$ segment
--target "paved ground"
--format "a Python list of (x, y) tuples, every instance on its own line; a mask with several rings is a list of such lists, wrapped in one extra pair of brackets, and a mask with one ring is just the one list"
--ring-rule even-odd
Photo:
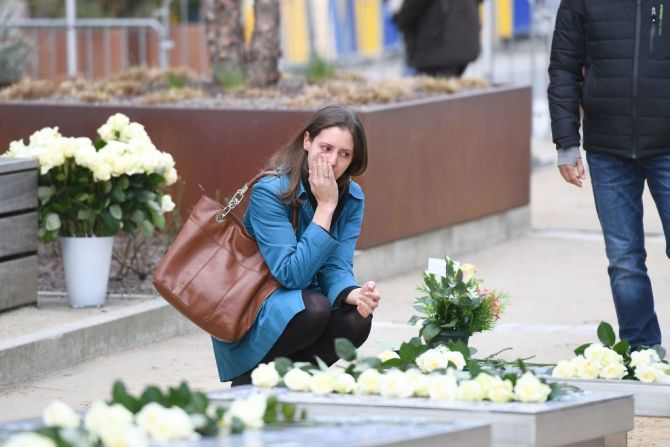
[[(532, 231), (515, 240), (459, 256), (460, 260), (474, 263), (488, 286), (508, 290), (512, 298), (508, 309), (496, 330), (472, 337), (472, 344), (484, 355), (509, 347), (515, 348), (502, 354), (509, 359), (534, 355), (536, 361), (555, 361), (569, 356), (573, 348), (582, 343), (595, 340), (595, 328), (600, 320), (616, 322), (609, 291), (604, 250), (588, 185), (582, 190), (563, 183), (554, 167), (533, 171), (531, 205)], [(0, 388), (0, 421), (37, 415), (52, 398), (61, 399), (80, 409), (94, 400), (106, 398), (115, 379), (122, 378), (131, 390), (138, 391), (147, 384), (171, 385), (182, 379), (205, 391), (229, 386), (218, 381), (209, 337), (199, 334), (172, 338), (154, 344), (92, 360), (38, 379)], [(384, 345), (397, 343), (414, 334), (416, 329), (405, 324), (412, 312), (411, 303), (420, 279), (420, 270), (379, 282), (384, 299), (376, 315), (372, 334), (363, 348), (368, 353), (378, 352)], [(646, 230), (648, 234), (648, 265), (657, 298), (657, 308), (666, 340), (670, 338), (670, 265), (665, 255), (665, 246), (657, 214), (647, 196)], [(637, 418), (638, 429), (630, 436), (630, 446), (654, 445), (663, 440), (670, 440), (670, 423), (664, 419)]]

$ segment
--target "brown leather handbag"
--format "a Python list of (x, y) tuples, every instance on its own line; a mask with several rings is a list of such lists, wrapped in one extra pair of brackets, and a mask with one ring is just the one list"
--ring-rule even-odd
[[(261, 172), (238, 190), (225, 206), (204, 195), (199, 200), (170, 248), (153, 274), (153, 284), (157, 291), (173, 306), (195, 324), (219, 340), (233, 342), (242, 338), (252, 326), (258, 310), (271, 293), (281, 287), (272, 275), (260, 253), (257, 243), (248, 233), (242, 223), (231, 211), (242, 202), (250, 187), (262, 176), (276, 173)], [(294, 208), (294, 227), (296, 214)]]

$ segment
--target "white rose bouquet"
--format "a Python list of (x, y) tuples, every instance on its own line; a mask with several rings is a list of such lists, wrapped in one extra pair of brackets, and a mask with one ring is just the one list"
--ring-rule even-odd
[(601, 322), (597, 330), (599, 343), (587, 343), (575, 349), (575, 357), (569, 360), (560, 360), (552, 370), (552, 376), (556, 378), (606, 379), (613, 380), (637, 380), (648, 383), (660, 382), (665, 383), (670, 383), (670, 364), (662, 360), (665, 354), (660, 347), (654, 348), (642, 349), (631, 352), (629, 342), (625, 340), (617, 341), (611, 325), (605, 322)]
[(85, 137), (65, 137), (59, 132), (57, 127), (40, 129), (31, 135), (27, 145), (21, 140), (11, 142), (8, 151), (1, 156), (14, 158), (37, 157), (40, 168), (38, 183), (39, 235), (43, 241), (48, 242), (60, 236), (110, 236), (122, 230), (132, 236), (139, 229), (145, 236), (150, 236), (155, 228), (162, 229), (165, 225), (164, 213), (172, 211), (174, 204), (170, 196), (162, 192), (163, 188), (176, 182), (177, 176), (172, 155), (157, 149), (141, 124), (131, 121), (125, 115), (118, 113), (109, 118), (98, 130), (99, 136), (95, 142)]

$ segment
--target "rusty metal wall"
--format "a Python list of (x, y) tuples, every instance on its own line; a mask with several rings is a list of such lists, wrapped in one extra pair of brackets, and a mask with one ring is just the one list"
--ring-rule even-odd
[[(359, 179), (366, 195), (366, 212), (358, 249), (370, 247), (528, 204), (529, 200), (531, 91), (529, 87), (497, 87), (489, 90), (445, 96), (390, 105), (359, 108), (367, 132), (370, 155), (368, 172)], [(219, 191), (222, 197), (230, 195), (259, 169), (268, 156), (303, 126), (312, 110), (264, 110), (196, 109), (173, 107), (135, 107), (40, 104), (0, 103), (0, 152), (4, 152), (11, 140), (22, 138), (26, 140), (31, 133), (44, 126), (58, 126), (64, 135), (95, 137), (96, 130), (112, 113), (121, 112), (144, 125), (158, 148), (173, 154), (179, 174), (186, 181), (185, 212), (199, 196), (199, 183), (212, 195)]]

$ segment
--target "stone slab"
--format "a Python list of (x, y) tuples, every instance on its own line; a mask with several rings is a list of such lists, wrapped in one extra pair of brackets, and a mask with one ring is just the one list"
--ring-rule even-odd
[[(236, 435), (203, 438), (195, 441), (160, 444), (175, 447), (256, 447), (275, 446), (279, 447), (319, 445), (325, 447), (374, 447), (381, 446), (404, 447), (420, 445), (424, 447), (489, 447), (491, 442), (490, 425), (477, 422), (463, 421), (440, 422), (402, 418), (383, 418), (374, 416), (314, 418), (308, 416), (309, 421), (305, 424), (297, 424), (286, 427), (267, 427), (262, 430), (255, 430)], [(40, 427), (40, 421), (35, 419), (0, 424), (0, 442), (15, 433), (34, 430)]]
[(37, 288), (38, 278), (37, 267), (38, 263), (36, 254), (3, 262), (0, 262), (0, 311), (3, 311), (25, 305), (38, 303)]
[(37, 239), (38, 230), (38, 220), (37, 211), (25, 213), (7, 216), (9, 217), (0, 217), (0, 234), (4, 236), (0, 238), (0, 257), (4, 257), (28, 254), (37, 252), (38, 238)]
[[(438, 401), (422, 398), (391, 399), (378, 396), (332, 395), (321, 396), (308, 393), (298, 393), (282, 388), (271, 390), (280, 401), (295, 403), (318, 415), (345, 415), (357, 412), (382, 416), (459, 419), (492, 423), (492, 445), (496, 447), (521, 447), (525, 446), (622, 447), (627, 443), (626, 433), (634, 427), (633, 395), (611, 392), (586, 392), (563, 397), (559, 400), (538, 404), (476, 402)], [(220, 403), (244, 397), (255, 390), (251, 385), (209, 393), (209, 397), (215, 402)]]
[(37, 169), (38, 165), (38, 160), (35, 158), (0, 158), (0, 174), (28, 170), (33, 169)]
[(17, 172), (5, 174), (0, 174), (0, 214), (35, 209), (38, 204), (37, 197), (38, 175), (38, 171), (35, 169), (29, 171)]
[(670, 417), (670, 384), (650, 383), (644, 383), (637, 381), (628, 380), (580, 379), (576, 378), (564, 379), (560, 379), (547, 376), (546, 380), (550, 382), (563, 383), (576, 386), (584, 390), (599, 392), (618, 392), (632, 394), (634, 397), (634, 411), (636, 416), (663, 417)]

